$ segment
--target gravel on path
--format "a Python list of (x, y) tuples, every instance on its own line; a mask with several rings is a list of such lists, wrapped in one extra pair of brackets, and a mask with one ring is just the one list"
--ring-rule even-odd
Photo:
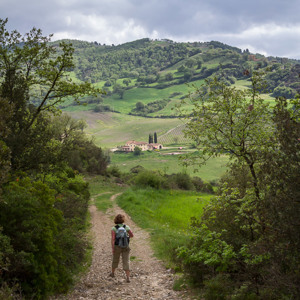
[[(125, 212), (119, 207), (115, 203), (116, 194), (111, 197), (114, 206), (105, 213), (100, 211), (92, 204), (89, 209), (90, 209), (93, 239), (93, 254), (91, 266), (88, 271), (68, 295), (55, 299), (63, 299), (67, 300), (71, 299), (126, 300), (132, 299), (155, 300), (165, 300), (188, 299), (184, 292), (177, 292), (172, 289), (174, 278), (172, 272), (164, 267), (162, 262), (155, 258), (151, 249), (149, 233), (137, 226)], [(115, 278), (109, 277), (111, 269), (112, 254), (111, 247), (111, 229), (114, 225), (113, 220), (115, 216), (120, 213), (125, 215), (125, 224), (129, 225), (134, 234), (130, 242), (131, 254), (131, 282), (127, 283), (120, 259), (119, 267), (116, 271)]]

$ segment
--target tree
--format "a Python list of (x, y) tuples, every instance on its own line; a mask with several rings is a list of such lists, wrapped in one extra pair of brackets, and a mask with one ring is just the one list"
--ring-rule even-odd
[(157, 134), (158, 133), (154, 132), (154, 143), (157, 143), (158, 142), (157, 138)]
[(165, 76), (165, 80), (168, 81), (172, 81), (173, 79), (173, 74), (171, 73), (166, 73)]
[(185, 133), (195, 141), (201, 149), (199, 153), (198, 161), (201, 165), (210, 157), (226, 154), (233, 159), (237, 159), (246, 163), (253, 178), (253, 185), (257, 198), (259, 198), (259, 190), (257, 180), (257, 172), (255, 167), (259, 160), (259, 153), (269, 148), (271, 144), (270, 138), (273, 133), (273, 129), (269, 126), (270, 122), (270, 116), (267, 112), (268, 106), (259, 95), (259, 88), (260, 77), (258, 74), (253, 80), (253, 86), (251, 90), (238, 90), (232, 87), (228, 86), (224, 83), (215, 79), (209, 83), (209, 92), (206, 87), (198, 89), (194, 95), (190, 99), (193, 106), (192, 118), (187, 121)]
[(182, 73), (183, 73), (188, 69), (183, 65), (181, 65), (177, 70), (177, 72)]
[(141, 155), (142, 150), (140, 150), (142, 149), (137, 146), (135, 146), (133, 153), (136, 157), (137, 156)]
[(186, 61), (185, 65), (189, 68), (191, 69), (192, 68), (197, 64), (197, 61), (195, 59), (191, 58), (190, 58)]
[(144, 110), (145, 106), (141, 101), (140, 101), (136, 103), (136, 109), (137, 111), (141, 111)]
[(186, 69), (184, 72), (184, 73), (183, 77), (185, 81), (190, 81), (193, 76), (193, 72), (192, 69)]
[(119, 95), (121, 100), (122, 98), (123, 100), (124, 93), (125, 91), (123, 87), (119, 84), (115, 84), (113, 88), (113, 93), (115, 93)]
[[(66, 97), (70, 97), (77, 100), (84, 95), (95, 95), (101, 91), (94, 88), (88, 83), (75, 84), (68, 76), (68, 72), (74, 67), (73, 60), (73, 54), (74, 50), (71, 45), (64, 42), (60, 43), (58, 47), (55, 47), (49, 43), (51, 36), (47, 37), (42, 36), (41, 30), (34, 28), (28, 33), (23, 36), (16, 31), (8, 32), (6, 28), (7, 19), (5, 20), (0, 19), (0, 75), (1, 79), (0, 90), (0, 95), (10, 108), (11, 112), (10, 118), (5, 121), (5, 125), (11, 133), (8, 135), (1, 134), (0, 139), (10, 148), (11, 154), (11, 165), (13, 169), (31, 167), (31, 162), (37, 167), (43, 158), (38, 154), (40, 149), (47, 146), (48, 140), (47, 123), (49, 123), (48, 114), (53, 113), (57, 110), (57, 105), (63, 102)], [(35, 148), (31, 147), (35, 144)]]
[(113, 85), (112, 84), (111, 80), (107, 80), (104, 84), (105, 87), (109, 87)]
[(202, 65), (202, 63), (203, 63), (201, 59), (197, 59), (196, 63), (197, 61), (197, 69), (201, 69)]
[(15, 89), (12, 89), (17, 82), (27, 88), (32, 100), (38, 99), (39, 103), (35, 111), (30, 117), (26, 128), (30, 127), (34, 122), (41, 111), (53, 111), (58, 103), (60, 103), (67, 97), (72, 97), (77, 100), (84, 95), (91, 94), (96, 94), (102, 91), (93, 87), (88, 83), (75, 84), (68, 76), (67, 72), (74, 68), (73, 57), (74, 49), (71, 44), (60, 42), (58, 48), (49, 44), (52, 34), (48, 37), (43, 37), (40, 29), (33, 28), (31, 31), (23, 36), (16, 31), (9, 33), (5, 27), (8, 20), (0, 20), (0, 67), (1, 69), (0, 76), (5, 78), (2, 89), (2, 93), (5, 98), (9, 99), (10, 103), (15, 102), (14, 95)]
[[(297, 263), (299, 259), (300, 239), (299, 223), (296, 219), (300, 212), (299, 200), (299, 170), (300, 152), (298, 138), (300, 133), (299, 100), (291, 101), (289, 106), (284, 99), (276, 99), (277, 104), (273, 111), (259, 96), (263, 82), (259, 73), (252, 77), (252, 89), (239, 91), (216, 80), (208, 82), (208, 94), (201, 93), (202, 88), (190, 97), (194, 108), (191, 117), (187, 119), (187, 127), (186, 134), (198, 144), (200, 164), (204, 163), (210, 157), (225, 154), (230, 157), (229, 172), (223, 180), (217, 197), (212, 199), (200, 218), (195, 218), (192, 222), (193, 233), (189, 245), (180, 249), (179, 254), (183, 261), (185, 268), (198, 284), (205, 286), (203, 298), (230, 298), (237, 295), (242, 299), (249, 297), (256, 299), (263, 299), (267, 296), (271, 299), (282, 299), (286, 297), (298, 298), (300, 294), (299, 284), (300, 280)], [(191, 162), (195, 163), (194, 156)]]
[(131, 82), (131, 80), (126, 78), (127, 79), (123, 79), (123, 84), (125, 84), (128, 88), (128, 86)]
[[(9, 33), (5, 27), (7, 20), (0, 20), (0, 193), (0, 271), (1, 275), (0, 288), (1, 296), (3, 286), (8, 288), (17, 283), (19, 293), (26, 298), (46, 298), (50, 293), (66, 291), (85, 256), (86, 243), (85, 232), (89, 195), (87, 183), (69, 166), (75, 167), (71, 157), (79, 158), (84, 171), (104, 174), (107, 161), (101, 150), (85, 137), (83, 130), (84, 126), (81, 122), (67, 122), (62, 125), (59, 121), (57, 104), (63, 103), (65, 97), (77, 99), (85, 94), (92, 95), (97, 94), (100, 90), (94, 89), (89, 83), (75, 84), (68, 77), (68, 73), (73, 67), (73, 49), (70, 44), (62, 43), (56, 46), (49, 43), (50, 37), (43, 37), (40, 30), (35, 28), (23, 37), (16, 31)], [(15, 298), (11, 290), (8, 298)]]
[(281, 86), (279, 86), (275, 88), (272, 94), (275, 97), (284, 97), (288, 99), (294, 98), (296, 94), (296, 91), (293, 89), (289, 87)]
[(149, 144), (153, 143), (153, 135), (151, 134), (149, 134), (148, 144), (149, 142)]

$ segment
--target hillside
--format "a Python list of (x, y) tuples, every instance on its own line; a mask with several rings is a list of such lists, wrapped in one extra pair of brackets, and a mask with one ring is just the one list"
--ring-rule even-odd
[(96, 42), (92, 43), (74, 40), (69, 40), (75, 49), (74, 57), (76, 66), (70, 74), (75, 81), (89, 81), (107, 93), (96, 98), (91, 97), (81, 100), (89, 105), (83, 108), (74, 107), (74, 103), (66, 102), (61, 108), (73, 111), (82, 110), (93, 110), (97, 112), (113, 111), (128, 114), (152, 117), (169, 117), (177, 114), (171, 109), (182, 98), (186, 96), (190, 90), (187, 84), (201, 85), (205, 79), (215, 76), (224, 80), (229, 84), (234, 84), (238, 86), (247, 87), (249, 78), (254, 70), (263, 70), (268, 74), (265, 76), (268, 99), (280, 96), (288, 98), (294, 97), (296, 93), (300, 93), (300, 61), (277, 57), (267, 57), (234, 47), (215, 41), (207, 42), (179, 43), (168, 40), (151, 40), (147, 38), (139, 40), (119, 45), (107, 45)]
[[(263, 96), (265, 100), (274, 103), (274, 97), (282, 96), (289, 98), (300, 92), (300, 61), (277, 57), (267, 57), (217, 42), (178, 43), (168, 40), (151, 40), (146, 38), (121, 45), (102, 45), (96, 42), (91, 43), (82, 41), (70, 40), (75, 50), (74, 57), (76, 67), (69, 73), (74, 81), (79, 82), (86, 80), (101, 88), (106, 93), (97, 97), (86, 97), (80, 100), (85, 105), (79, 105), (71, 100), (66, 100), (60, 108), (71, 113), (73, 117), (86, 119), (88, 125), (87, 132), (93, 136), (97, 144), (103, 147), (112, 147), (123, 144), (127, 139), (146, 140), (149, 134), (155, 132), (164, 137), (163, 144), (173, 144), (179, 135), (179, 141), (183, 143), (183, 135), (176, 129), (183, 124), (176, 118), (177, 112), (173, 107), (194, 90), (194, 86), (200, 86), (205, 80), (215, 76), (226, 81), (228, 85), (234, 85), (239, 89), (247, 88), (250, 84), (249, 78), (254, 70), (262, 70), (268, 73), (265, 77), (267, 88), (266, 92)], [(58, 41), (52, 44), (57, 45)]]

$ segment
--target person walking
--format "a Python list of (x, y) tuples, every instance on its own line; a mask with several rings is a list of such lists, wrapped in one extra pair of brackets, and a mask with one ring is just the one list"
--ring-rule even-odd
[(122, 256), (123, 269), (126, 275), (126, 281), (130, 283), (130, 274), (129, 255), (130, 253), (129, 240), (134, 236), (129, 226), (124, 224), (125, 220), (125, 216), (119, 213), (114, 219), (115, 226), (112, 227), (111, 234), (111, 243), (113, 256), (112, 263), (112, 271), (110, 275), (111, 277), (115, 277), (115, 271), (118, 267), (120, 256)]

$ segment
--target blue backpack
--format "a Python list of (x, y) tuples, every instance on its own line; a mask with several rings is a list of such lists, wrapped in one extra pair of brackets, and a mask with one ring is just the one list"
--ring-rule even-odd
[(126, 230), (126, 225), (121, 226), (117, 225), (114, 227), (117, 229), (116, 234), (115, 245), (116, 245), (122, 248), (127, 248), (129, 245), (129, 237)]

